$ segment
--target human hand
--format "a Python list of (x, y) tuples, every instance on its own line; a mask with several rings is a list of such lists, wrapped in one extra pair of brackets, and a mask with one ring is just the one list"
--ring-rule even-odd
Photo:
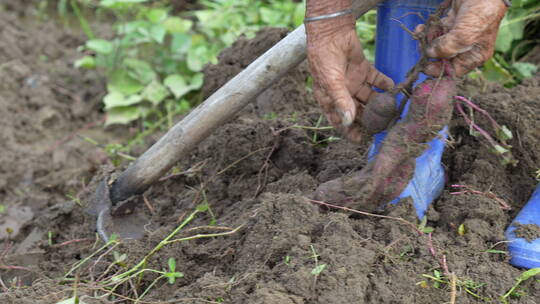
[(362, 47), (355, 31), (355, 21), (352, 15), (348, 15), (335, 18), (306, 24), (308, 55), (308, 59), (313, 79), (313, 93), (330, 123), (348, 139), (354, 142), (359, 142), (362, 137), (360, 120), (363, 108), (372, 95), (377, 94), (372, 87), (387, 90), (395, 86), (391, 79), (374, 68), (363, 55)]
[[(500, 23), (507, 11), (507, 7), (503, 0), (454, 0), (447, 16), (441, 19), (443, 35), (436, 38), (430, 42), (426, 50), (428, 56), (432, 58), (447, 59), (452, 66), (455, 76), (460, 77), (481, 65), (493, 55), (495, 44)], [(431, 76), (436, 77), (442, 74), (442, 62), (438, 61), (430, 64), (426, 67), (424, 72)], [(419, 25), (414, 32), (418, 33), (424, 31), (424, 25)], [(428, 33), (428, 41), (430, 34)]]

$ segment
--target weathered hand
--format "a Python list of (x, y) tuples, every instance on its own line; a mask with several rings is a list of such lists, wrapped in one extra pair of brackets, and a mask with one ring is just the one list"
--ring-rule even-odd
[[(481, 65), (493, 55), (495, 43), (500, 23), (508, 9), (502, 0), (454, 0), (447, 16), (441, 19), (443, 30), (445, 34), (433, 40), (426, 50), (429, 57), (441, 59), (446, 58), (451, 63), (456, 76), (460, 77)], [(434, 62), (426, 67), (425, 72), (427, 74), (436, 77), (441, 74), (442, 62)], [(423, 30), (423, 25), (421, 25), (415, 30), (418, 32)]]
[(364, 105), (372, 95), (377, 93), (372, 88), (376, 87), (385, 90), (392, 88), (394, 84), (392, 80), (374, 68), (365, 57), (359, 40), (355, 31), (355, 20), (351, 15), (306, 24), (308, 52), (308, 59), (314, 80), (313, 87), (314, 95), (330, 123), (348, 139), (358, 143), (361, 139), (361, 130), (360, 119)]

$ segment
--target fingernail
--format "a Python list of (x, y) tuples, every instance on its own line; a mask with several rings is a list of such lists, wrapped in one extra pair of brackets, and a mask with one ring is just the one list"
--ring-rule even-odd
[(436, 57), (436, 54), (434, 48), (430, 46), (430, 47), (427, 48), (426, 51), (427, 56), (432, 58)]
[(346, 127), (350, 126), (352, 124), (353, 120), (352, 113), (350, 111), (346, 111), (341, 113), (342, 119), (342, 125)]

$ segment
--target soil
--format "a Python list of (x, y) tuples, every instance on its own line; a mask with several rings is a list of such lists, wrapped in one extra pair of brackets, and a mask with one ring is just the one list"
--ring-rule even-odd
[[(109, 162), (100, 148), (81, 140), (81, 136), (90, 136), (104, 143), (118, 141), (117, 130), (103, 130), (100, 99), (106, 88), (97, 73), (75, 70), (71, 63), (79, 56), (74, 49), (85, 41), (82, 35), (52, 22), (34, 23), (15, 13), (16, 5), (0, 13), (0, 107), (3, 149), (0, 158), (0, 202), (7, 208), (0, 220), (6, 222), (15, 215), (17, 231), (2, 236), (13, 247), (0, 256), (2, 287), (0, 303), (55, 303), (73, 296), (74, 281), (59, 282), (74, 264), (95, 253), (76, 273), (79, 279), (76, 289), (81, 300), (88, 304), (121, 302), (122, 297), (134, 297), (134, 286), (138, 284), (138, 294), (151, 285), (158, 274), (146, 273), (139, 281), (117, 287), (116, 296), (106, 295), (97, 282), (136, 264), (202, 203), (208, 204), (211, 212), (199, 213), (176, 237), (225, 232), (215, 227), (241, 228), (224, 236), (177, 242), (165, 246), (150, 258), (145, 268), (166, 270), (168, 258), (175, 258), (176, 269), (184, 274), (171, 285), (163, 278), (150, 288), (143, 301), (154, 303), (444, 303), (455, 293), (457, 303), (495, 302), (514, 285), (522, 270), (509, 265), (503, 232), (531, 195), (536, 184), (534, 173), (540, 165), (538, 123), (540, 116), (540, 74), (512, 89), (468, 83), (461, 85), (461, 93), (492, 113), (496, 120), (514, 132), (513, 153), (520, 163), (515, 167), (504, 167), (483, 141), (470, 135), (464, 121), (455, 115), (450, 127), (452, 137), (443, 160), (448, 173), (448, 182), (444, 193), (429, 210), (427, 225), (435, 229), (432, 234), (419, 234), (412, 205), (406, 201), (381, 211), (385, 218), (325, 210), (306, 198), (319, 184), (360, 169), (365, 165), (367, 145), (355, 145), (335, 138), (333, 131), (305, 128), (327, 125), (306, 85), (309, 73), (305, 62), (261, 95), (236, 118), (224, 126), (193, 151), (190, 157), (178, 163), (174, 174), (155, 185), (144, 196), (155, 211), (152, 215), (142, 203), (140, 209), (151, 216), (155, 225), (141, 241), (122, 243), (111, 250), (97, 251), (101, 245), (95, 235), (94, 222), (79, 204), (66, 198), (66, 193), (81, 198), (80, 204), (86, 204), (100, 178), (89, 179), (115, 169), (100, 166)], [(204, 94), (208, 96), (287, 33), (282, 29), (265, 29), (252, 40), (242, 38), (220, 56), (219, 64), (205, 68)], [(536, 303), (540, 287), (535, 280), (529, 280), (508, 300), (512, 303)], [(466, 185), (487, 195), (453, 194), (455, 184)], [(110, 266), (114, 259), (113, 251), (127, 256), (123, 262)], [(511, 211), (503, 210), (493, 195), (512, 205)], [(476, 116), (476, 122), (487, 129), (487, 122)], [(430, 278), (442, 278), (442, 284)]]
[(535, 240), (540, 237), (540, 226), (539, 226), (535, 224), (522, 224), (515, 222), (512, 226), (516, 226), (515, 233), (518, 238), (523, 238), (527, 240), (529, 242), (531, 242)]

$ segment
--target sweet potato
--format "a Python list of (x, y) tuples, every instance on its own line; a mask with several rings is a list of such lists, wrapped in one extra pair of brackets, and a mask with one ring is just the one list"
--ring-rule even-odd
[(333, 203), (372, 210), (398, 196), (404, 189), (413, 175), (415, 167), (415, 159), (421, 155), (427, 147), (425, 143), (434, 138), (443, 127), (449, 123), (453, 111), (452, 98), (456, 92), (456, 83), (453, 79), (445, 77), (440, 79), (431, 79), (417, 85), (414, 91), (407, 116), (390, 129), (386, 138), (374, 161), (366, 166), (363, 170), (352, 175), (320, 185), (316, 192), (317, 199)]
[(362, 114), (361, 120), (362, 126), (367, 133), (371, 135), (378, 133), (387, 129), (391, 122), (393, 122), (399, 115), (394, 95), (390, 93), (381, 93), (379, 94), (374, 94), (369, 100)]

